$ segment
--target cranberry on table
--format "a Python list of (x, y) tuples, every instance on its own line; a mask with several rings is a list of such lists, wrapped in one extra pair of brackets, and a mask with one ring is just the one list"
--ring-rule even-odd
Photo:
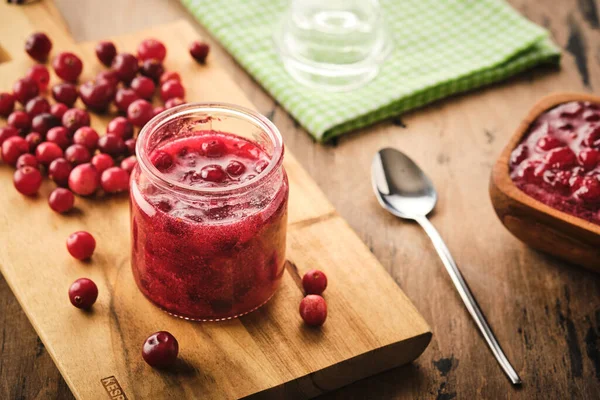
[(57, 76), (63, 80), (69, 82), (76, 82), (80, 75), (83, 69), (83, 64), (80, 58), (74, 54), (69, 52), (62, 52), (55, 56), (52, 62), (52, 66)]
[(110, 121), (107, 127), (107, 133), (113, 134), (119, 136), (124, 140), (132, 138), (134, 133), (134, 127), (132, 123), (128, 119), (124, 117), (117, 117)]
[(179, 73), (174, 71), (166, 71), (161, 75), (159, 84), (161, 85), (170, 80), (175, 80), (181, 82), (181, 78)]
[(120, 111), (126, 112), (130, 104), (135, 101), (140, 99), (139, 95), (132, 89), (128, 88), (121, 88), (117, 90), (115, 97), (115, 104)]
[(105, 112), (115, 96), (115, 89), (112, 84), (106, 81), (97, 82), (89, 81), (81, 85), (79, 89), (80, 96), (84, 104), (90, 109), (96, 112), (102, 113)]
[(18, 136), (20, 132), (14, 127), (9, 125), (7, 126), (0, 127), (0, 146), (9, 138), (11, 137)]
[(142, 98), (148, 100), (152, 98), (154, 94), (155, 89), (155, 85), (152, 79), (144, 76), (138, 76), (132, 80), (130, 87)]
[(321, 271), (314, 269), (309, 271), (304, 275), (302, 279), (302, 283), (304, 290), (306, 294), (312, 294), (321, 295), (327, 286), (327, 278), (325, 274)]
[(13, 94), (17, 100), (23, 105), (25, 105), (27, 101), (35, 97), (39, 94), (39, 90), (38, 86), (35, 81), (29, 78), (25, 77), (18, 80), (14, 83), (13, 88)]
[(59, 126), (51, 129), (47, 132), (46, 137), (46, 141), (56, 143), (63, 151), (71, 144), (71, 140), (69, 131), (65, 127)]
[(142, 355), (144, 359), (151, 367), (158, 368), (167, 368), (171, 366), (176, 362), (179, 350), (179, 346), (177, 341), (171, 333), (164, 331), (160, 331), (149, 336), (145, 341), (142, 348)]
[(108, 154), (114, 157), (122, 156), (126, 150), (125, 144), (122, 138), (112, 133), (109, 133), (99, 138), (98, 143), (98, 148), (100, 152)]
[(185, 90), (183, 86), (180, 81), (174, 80), (169, 80), (162, 84), (160, 88), (160, 93), (162, 101), (167, 101), (168, 99), (177, 97), (181, 98), (185, 98)]
[(96, 301), (98, 296), (98, 289), (96, 284), (91, 280), (87, 278), (81, 278), (74, 281), (71, 285), (69, 289), (69, 298), (72, 305), (78, 308), (83, 309), (87, 309), (91, 308)]
[(56, 143), (50, 142), (43, 142), (37, 146), (36, 151), (36, 157), (41, 164), (45, 165), (49, 165), (55, 160), (63, 156), (63, 151)]
[(60, 120), (62, 120), (62, 118), (64, 114), (69, 108), (69, 107), (62, 103), (56, 103), (51, 106), (50, 110), (50, 114), (51, 114)]
[(8, 117), (7, 122), (9, 126), (16, 128), (19, 132), (23, 133), (28, 132), (31, 127), (32, 120), (30, 116), (26, 112), (18, 110), (11, 113)]
[(195, 41), (190, 44), (189, 49), (190, 54), (197, 62), (201, 63), (205, 63), (207, 57), (209, 53), (210, 47), (207, 43), (199, 42), (200, 41)]
[(95, 167), (97, 171), (101, 174), (107, 169), (114, 166), (114, 162), (113, 158), (109, 155), (104, 153), (100, 153), (92, 157), (91, 164)]
[(114, 70), (110, 69), (109, 70), (105, 70), (100, 72), (96, 75), (95, 81), (98, 82), (104, 81), (110, 84), (114, 87), (116, 88), (119, 82), (119, 78), (117, 73)]
[(84, 196), (92, 195), (96, 191), (100, 184), (100, 175), (93, 165), (90, 163), (84, 163), (73, 168), (68, 179), (68, 187), (75, 193)]
[[(28, 142), (29, 146), (29, 150), (30, 152), (34, 153), (37, 147), (42, 141), (43, 140), (42, 135), (37, 132), (30, 132), (30, 133), (26, 135), (25, 140)], [(2, 142), (0, 139), (0, 143)]]
[(0, 116), (5, 117), (6, 117), (11, 113), (13, 112), (15, 104), (15, 98), (13, 94), (7, 92), (3, 92), (1, 93), (0, 94)]
[(29, 145), (26, 140), (19, 136), (13, 136), (8, 138), (2, 143), (1, 150), (2, 159), (4, 163), (13, 166), (16, 164), (18, 158), (29, 151)]
[(137, 51), (137, 55), (140, 60), (156, 59), (162, 62), (165, 59), (167, 50), (163, 43), (153, 38), (149, 38), (142, 41), (138, 46)]
[(17, 159), (15, 167), (19, 169), (23, 167), (28, 166), (35, 168), (39, 168), (39, 164), (36, 158), (33, 154), (28, 153), (24, 153)]
[(29, 68), (26, 74), (26, 77), (30, 78), (36, 83), (38, 87), (40, 92), (44, 92), (48, 87), (50, 79), (50, 75), (48, 70), (45, 65), (37, 64)]
[(28, 55), (35, 60), (44, 63), (47, 59), (49, 54), (52, 48), (52, 42), (45, 33), (37, 32), (30, 35), (27, 39), (25, 43), (25, 49)]
[(134, 138), (130, 138), (125, 141), (125, 144), (128, 156), (129, 155), (135, 155), (136, 141), (136, 139)]
[(59, 126), (61, 122), (58, 118), (53, 115), (49, 113), (43, 113), (34, 117), (31, 122), (31, 129), (36, 132), (40, 133), (42, 135), (46, 135), (51, 128)]
[(158, 60), (154, 59), (150, 59), (143, 61), (140, 71), (141, 74), (151, 79), (155, 82), (158, 82), (164, 72), (164, 67), (162, 63)]
[(90, 162), (91, 158), (90, 152), (85, 146), (78, 144), (73, 144), (66, 149), (64, 153), (64, 157), (74, 166)]
[(74, 204), (75, 198), (73, 194), (70, 190), (60, 187), (53, 190), (49, 196), (48, 201), (50, 208), (54, 211), (58, 213), (66, 213), (72, 209)]
[(47, 99), (41, 96), (36, 96), (28, 101), (25, 106), (25, 110), (28, 115), (32, 118), (42, 113), (50, 113), (50, 105)]
[(107, 41), (99, 41), (95, 47), (95, 51), (96, 55), (100, 62), (106, 66), (110, 66), (114, 59), (117, 53), (116, 47), (113, 42)]
[(307, 325), (312, 326), (319, 326), (323, 325), (327, 317), (327, 306), (326, 302), (323, 297), (313, 294), (309, 294), (301, 301), (299, 310), (302, 318)]
[(166, 107), (162, 106), (157, 106), (153, 108), (153, 115), (155, 116), (161, 113), (166, 110)]
[(16, 170), (13, 177), (13, 182), (16, 189), (22, 194), (29, 196), (36, 194), (40, 187), (43, 179), (40, 171), (36, 168), (30, 166), (26, 166)]
[(169, 99), (165, 102), (165, 108), (167, 109), (175, 107), (180, 105), (185, 104), (185, 102), (182, 98), (178, 97), (174, 97)]
[(48, 171), (49, 178), (55, 182), (58, 186), (63, 187), (68, 187), (68, 180), (73, 167), (71, 163), (61, 156), (61, 157), (54, 160), (49, 164)]
[(80, 128), (86, 126), (90, 126), (90, 117), (88, 113), (84, 110), (75, 108), (70, 108), (63, 116), (62, 121), (62, 125), (69, 130), (73, 134)]
[(101, 177), (101, 186), (104, 191), (108, 193), (116, 193), (126, 191), (129, 189), (129, 173), (122, 168), (118, 167), (111, 167), (102, 172)]
[(91, 127), (86, 126), (78, 129), (75, 133), (73, 137), (73, 143), (84, 146), (90, 151), (93, 152), (97, 148), (97, 144), (99, 139), (98, 133)]
[(94, 252), (96, 246), (96, 242), (93, 236), (89, 232), (83, 231), (78, 231), (71, 234), (67, 239), (66, 245), (69, 253), (75, 258), (79, 260), (85, 260), (91, 258)]
[(135, 126), (142, 127), (154, 116), (152, 104), (145, 100), (141, 99), (137, 100), (130, 104), (127, 110), (127, 117)]
[(57, 102), (65, 104), (69, 107), (73, 106), (79, 96), (77, 88), (74, 84), (65, 82), (54, 85), (52, 88), (52, 93), (53, 97)]
[(137, 74), (139, 69), (138, 60), (136, 57), (131, 54), (127, 53), (121, 53), (116, 55), (110, 67), (116, 72), (119, 79), (122, 83), (128, 84)]
[(137, 164), (137, 159), (135, 155), (132, 155), (122, 160), (120, 165), (122, 169), (123, 169), (129, 174), (130, 174)]

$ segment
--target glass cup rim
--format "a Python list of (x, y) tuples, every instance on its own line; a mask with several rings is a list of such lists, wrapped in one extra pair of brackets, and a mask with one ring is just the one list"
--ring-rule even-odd
[[(184, 104), (166, 110), (152, 118), (141, 130), (136, 141), (136, 155), (140, 169), (154, 182), (170, 190), (177, 190), (199, 195), (225, 195), (248, 191), (267, 181), (279, 168), (283, 161), (284, 147), (282, 136), (276, 126), (267, 118), (258, 112), (245, 107), (230, 103), (218, 102), (197, 102)], [(166, 176), (155, 167), (150, 161), (146, 146), (153, 133), (165, 124), (181, 117), (194, 115), (200, 113), (217, 116), (228, 116), (246, 120), (265, 132), (273, 143), (273, 151), (266, 169), (261, 173), (257, 175), (257, 179), (249, 180), (224, 187), (217, 187), (201, 188), (180, 182)], [(235, 132), (227, 132), (235, 135)]]

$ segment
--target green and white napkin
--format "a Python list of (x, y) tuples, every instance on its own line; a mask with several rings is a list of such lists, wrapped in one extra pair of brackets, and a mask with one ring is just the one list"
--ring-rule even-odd
[(319, 141), (325, 141), (352, 130), (363, 127), (454, 94), (474, 89), (509, 77), (540, 64), (559, 64), (560, 51), (550, 40), (547, 31), (524, 18), (502, 0), (382, 0), (381, 4), (394, 41), (394, 49), (375, 79), (361, 88), (348, 92), (336, 93), (310, 89), (292, 79), (285, 70), (274, 48), (272, 33), (280, 16), (290, 2), (280, 0), (180, 0), (190, 11), (261, 85), (309, 132)]

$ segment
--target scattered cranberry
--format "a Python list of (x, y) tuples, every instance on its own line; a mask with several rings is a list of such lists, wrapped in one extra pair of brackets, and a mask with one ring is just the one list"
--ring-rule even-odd
[(9, 138), (11, 137), (18, 136), (19, 132), (15, 127), (11, 126), (3, 126), (5, 127), (0, 127), (0, 146)]
[(202, 143), (201, 148), (207, 157), (216, 158), (220, 157), (225, 153), (226, 149), (225, 144), (220, 140), (215, 139)]
[(13, 93), (17, 101), (18, 101), (23, 105), (25, 105), (27, 101), (35, 97), (39, 94), (39, 90), (38, 86), (35, 81), (31, 79), (26, 77), (27, 78), (22, 78), (16, 81), (13, 86)]
[(166, 172), (174, 163), (173, 159), (171, 155), (163, 151), (158, 150), (151, 154), (151, 160), (152, 164), (161, 172)]
[(125, 170), (119, 167), (110, 167), (103, 172), (101, 176), (101, 186), (104, 191), (108, 193), (116, 193), (128, 190), (129, 188), (129, 173)]
[(51, 179), (59, 186), (64, 187), (68, 187), (68, 180), (71, 172), (73, 168), (70, 162), (69, 162), (61, 156), (60, 158), (57, 158), (50, 163), (48, 169), (48, 174)]
[(52, 88), (52, 93), (53, 97), (57, 102), (65, 104), (69, 107), (73, 106), (79, 96), (77, 88), (74, 84), (65, 82), (54, 85)]
[(139, 99), (130, 104), (127, 110), (127, 117), (135, 126), (142, 127), (151, 119), (153, 118), (153, 109), (152, 104), (145, 100)]
[(236, 177), (241, 175), (246, 169), (245, 165), (239, 161), (233, 160), (227, 165), (226, 170), (229, 175), (233, 177)]
[(38, 169), (30, 166), (26, 166), (16, 170), (13, 177), (13, 182), (16, 189), (22, 194), (29, 196), (36, 194), (40, 187), (42, 182), (42, 175)]
[(327, 305), (325, 301), (321, 296), (313, 294), (309, 294), (301, 301), (299, 310), (302, 318), (307, 325), (314, 326), (321, 326), (325, 322), (327, 315)]
[(27, 153), (29, 149), (29, 145), (26, 140), (19, 136), (13, 136), (8, 138), (2, 143), (1, 150), (2, 159), (7, 165), (15, 166), (18, 158), (23, 154)]
[(36, 83), (38, 87), (40, 92), (46, 91), (48, 87), (50, 79), (50, 75), (46, 66), (40, 64), (36, 64), (29, 68), (29, 69), (25, 75)]
[(81, 60), (75, 54), (68, 52), (62, 52), (55, 56), (52, 62), (52, 66), (57, 76), (63, 80), (69, 82), (76, 82), (80, 75), (83, 69), (83, 64)]
[(200, 176), (205, 180), (211, 182), (219, 183), (224, 181), (226, 177), (226, 173), (223, 170), (221, 166), (217, 165), (207, 165), (202, 168), (200, 172)]
[(50, 142), (43, 142), (37, 146), (36, 151), (36, 157), (38, 160), (38, 162), (44, 165), (49, 165), (55, 160), (63, 156), (63, 151), (56, 143)]
[(42, 141), (42, 135), (37, 132), (30, 132), (30, 133), (26, 135), (25, 139), (28, 143), (29, 145), (29, 151), (33, 153), (34, 153), (37, 147)]
[(115, 96), (115, 90), (113, 85), (106, 81), (94, 82), (90, 81), (80, 85), (79, 90), (80, 96), (85, 105), (90, 109), (96, 112), (101, 113), (105, 112)]
[(60, 125), (60, 120), (53, 115), (49, 113), (43, 113), (36, 116), (32, 119), (31, 126), (32, 130), (41, 134), (42, 135), (46, 135), (47, 132), (52, 128)]
[(25, 110), (28, 115), (32, 118), (42, 113), (50, 113), (50, 105), (48, 101), (44, 97), (40, 96), (36, 96), (28, 101), (25, 106)]
[(130, 155), (134, 155), (135, 153), (136, 143), (136, 139), (134, 138), (130, 138), (132, 139), (128, 139), (125, 141), (125, 145), (127, 150), (127, 154)]
[(165, 103), (165, 108), (167, 109), (175, 107), (180, 105), (185, 104), (185, 101), (182, 99), (178, 97), (168, 99)]
[(78, 144), (73, 144), (66, 149), (64, 153), (64, 157), (74, 166), (90, 162), (91, 158), (90, 152), (85, 146)]
[(69, 298), (72, 305), (78, 308), (83, 309), (87, 309), (91, 308), (96, 301), (98, 296), (98, 289), (96, 285), (92, 280), (85, 278), (81, 278), (74, 281), (71, 285), (69, 289)]
[(96, 55), (100, 62), (106, 66), (110, 66), (114, 59), (117, 53), (116, 47), (112, 42), (106, 41), (101, 41), (96, 45), (95, 50)]
[(71, 144), (71, 141), (69, 131), (65, 128), (61, 126), (58, 126), (51, 129), (47, 132), (46, 139), (48, 142), (52, 142), (57, 144), (63, 151)]
[(568, 147), (562, 147), (558, 148), (555, 148), (549, 151), (546, 155), (545, 161), (551, 168), (565, 169), (574, 165), (577, 161), (576, 157), (572, 150)]
[(16, 162), (15, 168), (19, 169), (23, 167), (28, 166), (35, 168), (38, 168), (39, 166), (38, 162), (36, 158), (33, 154), (27, 153), (25, 153), (20, 155)]
[(13, 111), (8, 117), (7, 121), (8, 125), (13, 127), (17, 129), (20, 133), (24, 133), (28, 132), (31, 127), (32, 122), (30, 116), (26, 112), (22, 111)]
[(557, 138), (553, 136), (542, 136), (544, 137), (540, 138), (537, 144), (537, 147), (542, 150), (547, 151), (551, 150), (558, 147), (564, 146), (564, 143)]
[(73, 137), (73, 143), (84, 146), (90, 151), (93, 152), (97, 148), (97, 144), (99, 139), (98, 133), (91, 127), (86, 126), (78, 129), (75, 133)]
[(28, 55), (35, 60), (44, 63), (47, 59), (50, 52), (52, 48), (52, 43), (48, 37), (45, 33), (38, 32), (34, 33), (27, 38), (25, 45), (25, 49)]
[(189, 49), (190, 55), (197, 61), (200, 63), (205, 63), (207, 57), (210, 49), (209, 44), (197, 41), (191, 43)]
[(162, 106), (157, 106), (153, 108), (153, 116), (159, 115), (161, 113), (166, 110), (166, 107)]
[(110, 155), (103, 153), (101, 153), (94, 156), (91, 161), (91, 164), (95, 167), (99, 174), (101, 174), (106, 170), (109, 168), (114, 166), (114, 162), (112, 157)]
[(100, 175), (91, 163), (86, 163), (76, 166), (70, 173), (68, 181), (69, 188), (75, 193), (84, 196), (90, 195), (94, 193), (100, 184)]
[(116, 157), (123, 155), (126, 149), (124, 142), (122, 138), (112, 133), (109, 133), (99, 138), (98, 143), (98, 147), (101, 152)]
[(48, 199), (48, 202), (51, 209), (58, 213), (65, 213), (72, 209), (74, 204), (75, 198), (73, 194), (70, 190), (63, 188), (55, 188), (51, 193)]
[(105, 70), (98, 73), (95, 78), (96, 82), (101, 82), (103, 81), (108, 83), (115, 88), (116, 88), (119, 82), (119, 78), (117, 73), (114, 70), (110, 69), (109, 70)]
[(153, 334), (147, 338), (143, 345), (142, 351), (142, 355), (145, 361), (153, 368), (167, 368), (173, 365), (177, 359), (179, 348), (178, 342), (173, 335), (165, 331), (161, 331)]
[(111, 65), (111, 69), (115, 70), (120, 80), (126, 84), (130, 84), (129, 83), (137, 74), (139, 69), (138, 60), (136, 57), (131, 54), (127, 53), (121, 53), (116, 55)]
[(13, 112), (15, 104), (15, 97), (10, 93), (6, 92), (2, 92), (1, 94), (0, 92), (0, 116), (5, 117), (6, 117), (11, 113)]
[(327, 278), (325, 274), (321, 271), (313, 269), (309, 271), (304, 275), (302, 279), (302, 283), (304, 290), (306, 294), (310, 294), (321, 295), (327, 286)]
[(167, 101), (168, 99), (176, 97), (183, 98), (185, 97), (185, 90), (180, 81), (174, 80), (169, 80), (161, 85), (160, 90), (160, 94), (163, 101)]
[(78, 129), (84, 126), (90, 126), (90, 116), (85, 110), (74, 108), (67, 110), (63, 116), (62, 121), (62, 125), (69, 130), (69, 132), (74, 134)]
[(164, 68), (161, 62), (155, 59), (150, 59), (143, 61), (142, 66), (140, 70), (141, 74), (151, 79), (155, 82), (158, 82), (160, 78), (164, 72)]
[(110, 121), (107, 127), (107, 133), (113, 134), (118, 136), (125, 140), (133, 137), (134, 131), (134, 127), (132, 123), (126, 118), (122, 117), (117, 117)]
[(136, 92), (132, 89), (128, 88), (121, 88), (117, 90), (115, 98), (115, 103), (117, 107), (120, 111), (126, 112), (130, 104), (137, 100), (141, 99)]
[(153, 38), (149, 38), (142, 41), (139, 45), (137, 51), (137, 55), (140, 60), (156, 59), (162, 62), (165, 59), (167, 50), (163, 43)]
[(127, 171), (128, 174), (132, 174), (131, 173), (137, 164), (137, 160), (136, 156), (132, 155), (122, 160), (120, 166), (123, 170)]
[(68, 106), (62, 103), (56, 103), (51, 106), (50, 110), (50, 114), (51, 114), (60, 120), (62, 120), (62, 118), (65, 112), (69, 109)]
[(159, 84), (161, 85), (170, 80), (175, 80), (181, 82), (181, 79), (180, 74), (174, 71), (166, 71), (161, 75)]
[(130, 87), (143, 99), (149, 100), (153, 97), (155, 89), (155, 85), (152, 79), (144, 76), (138, 76), (132, 80)]

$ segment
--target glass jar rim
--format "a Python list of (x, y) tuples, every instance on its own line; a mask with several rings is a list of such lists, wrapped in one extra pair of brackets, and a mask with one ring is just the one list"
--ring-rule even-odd
[[(180, 190), (199, 195), (224, 195), (249, 190), (262, 184), (278, 170), (283, 161), (284, 149), (283, 139), (278, 129), (268, 118), (257, 112), (241, 106), (229, 103), (209, 103), (197, 102), (195, 103), (188, 103), (168, 109), (152, 118), (141, 130), (136, 141), (136, 155), (140, 169), (154, 181), (171, 190)], [(155, 132), (167, 123), (181, 117), (190, 116), (201, 113), (211, 115), (230, 116), (245, 120), (255, 125), (267, 134), (273, 144), (273, 151), (267, 167), (254, 179), (223, 187), (198, 187), (183, 183), (166, 176), (152, 164), (146, 146), (153, 132)], [(235, 136), (236, 132), (229, 132)]]

